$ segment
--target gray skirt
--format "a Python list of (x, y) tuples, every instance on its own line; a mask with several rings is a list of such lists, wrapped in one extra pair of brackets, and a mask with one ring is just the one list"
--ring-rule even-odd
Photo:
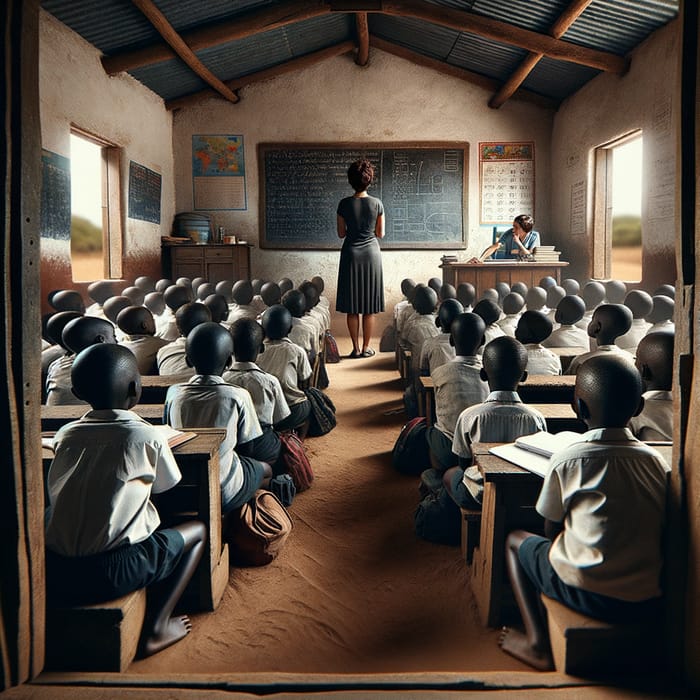
[(377, 238), (372, 238), (367, 240), (352, 242), (346, 238), (343, 244), (341, 251), (338, 278), (336, 304), (336, 310), (341, 313), (362, 314), (372, 314), (384, 311), (383, 273), (380, 247)]

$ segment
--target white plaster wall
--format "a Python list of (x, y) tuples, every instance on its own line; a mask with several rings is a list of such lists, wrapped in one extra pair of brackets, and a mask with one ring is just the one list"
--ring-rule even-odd
[[(551, 148), (552, 202), (556, 203), (552, 210), (552, 239), (571, 263), (570, 273), (579, 278), (587, 278), (591, 273), (590, 261), (592, 224), (594, 148), (640, 128), (643, 135), (643, 199), (642, 224), (644, 253), (642, 286), (651, 290), (661, 283), (675, 281), (675, 236), (678, 218), (676, 199), (677, 138), (679, 79), (679, 23), (677, 19), (656, 32), (633, 52), (630, 70), (623, 76), (602, 73), (564, 102), (555, 116)], [(586, 182), (588, 217), (586, 234), (571, 236), (571, 190), (573, 183)]]
[[(488, 234), (479, 231), (478, 142), (483, 141), (534, 141), (536, 158), (536, 222), (546, 241), (550, 228), (550, 137), (553, 112), (515, 99), (496, 111), (487, 107), (490, 94), (483, 89), (372, 48), (369, 67), (359, 68), (350, 55), (340, 56), (313, 67), (243, 89), (240, 103), (235, 105), (213, 99), (174, 114), (173, 141), (177, 211), (192, 210), (191, 134), (204, 133), (243, 134), (244, 140), (248, 209), (243, 212), (212, 212), (216, 226), (220, 225), (257, 246), (259, 238), (258, 217), (259, 196), (257, 146), (260, 142), (310, 142), (467, 141), (470, 145), (466, 251), (456, 251), (462, 259), (478, 253), (490, 243)], [(275, 280), (286, 274), (298, 282), (319, 273), (326, 282), (326, 293), (334, 303), (338, 260), (338, 251), (284, 251), (262, 250), (257, 247), (252, 251), (252, 275)], [(387, 314), (400, 296), (400, 279), (409, 276), (424, 282), (432, 276), (440, 276), (439, 263), (443, 250), (423, 251), (383, 251)]]
[[(172, 115), (166, 110), (162, 99), (126, 73), (109, 78), (102, 67), (98, 50), (43, 9), (40, 16), (40, 105), (42, 148), (70, 158), (70, 127), (74, 125), (114, 143), (122, 148), (121, 166), (124, 275), (133, 277), (140, 273), (144, 264), (160, 273), (160, 236), (170, 231), (175, 205), (172, 146)], [(161, 211), (161, 225), (127, 218), (128, 170), (131, 159), (162, 175)], [(69, 245), (44, 241), (48, 248), (42, 254), (69, 263)], [(59, 250), (48, 250), (52, 243)]]

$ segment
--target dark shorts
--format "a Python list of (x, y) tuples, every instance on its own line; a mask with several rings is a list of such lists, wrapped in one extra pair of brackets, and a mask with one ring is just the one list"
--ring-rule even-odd
[(572, 609), (590, 617), (609, 622), (639, 622), (659, 614), (661, 599), (656, 598), (638, 602), (630, 602), (591, 592), (571, 586), (561, 580), (551, 565), (549, 555), (552, 542), (546, 538), (538, 536), (531, 536), (524, 540), (519, 549), (518, 554), (520, 563), (528, 577), (539, 591)]
[(222, 513), (226, 514), (243, 505), (251, 499), (255, 493), (261, 486), (264, 477), (265, 469), (263, 463), (250, 457), (239, 455), (241, 466), (243, 473), (243, 483), (241, 488), (230, 501), (226, 503), (222, 503)]
[(298, 403), (290, 406), (290, 415), (286, 418), (275, 425), (275, 429), (280, 431), (287, 430), (291, 430), (300, 426), (309, 419), (311, 411), (311, 406), (309, 401), (306, 399)]
[(437, 468), (443, 471), (458, 465), (459, 459), (452, 451), (452, 440), (441, 431), (434, 426), (430, 426), (426, 432), (426, 439), (430, 452), (437, 464)]
[(182, 557), (185, 542), (181, 533), (174, 529), (162, 529), (155, 532), (145, 540), (134, 545), (127, 544), (112, 550), (84, 557), (66, 557), (47, 550), (46, 555), (48, 595), (52, 602), (73, 605), (86, 605), (115, 599), (164, 579), (171, 575)]
[(281, 446), (280, 438), (276, 431), (270, 426), (261, 426), (263, 431), (262, 435), (246, 443), (240, 443), (236, 446), (236, 450), (239, 455), (248, 457), (271, 464), (275, 463), (279, 457)]
[(450, 486), (450, 494), (455, 503), (462, 508), (470, 510), (481, 510), (482, 506), (471, 494), (466, 487), (463, 482), (464, 471), (460, 469), (454, 473)]

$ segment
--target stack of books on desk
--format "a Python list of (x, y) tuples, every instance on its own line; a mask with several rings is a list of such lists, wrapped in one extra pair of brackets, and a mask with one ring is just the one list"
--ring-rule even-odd
[(458, 260), (457, 255), (451, 254), (444, 254), (441, 258), (441, 263), (444, 264), (456, 263)]
[(533, 249), (534, 262), (558, 262), (561, 252), (555, 250), (555, 246), (538, 246)]

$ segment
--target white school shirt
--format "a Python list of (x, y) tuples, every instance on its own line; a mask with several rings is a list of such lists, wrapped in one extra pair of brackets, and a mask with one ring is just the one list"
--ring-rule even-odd
[(229, 304), (229, 312), (225, 325), (232, 326), (234, 322), (240, 319), (249, 319), (256, 320), (259, 312), (257, 310), (252, 304), (248, 305), (240, 305), (235, 303)]
[(452, 440), (454, 436), (455, 428), (458, 419), (464, 409), (470, 406), (483, 403), (489, 394), (488, 384), (481, 379), (480, 372), (482, 366), (481, 357), (475, 356), (457, 356), (452, 360), (436, 368), (431, 374), (434, 386), (436, 419), (435, 427)]
[(583, 316), (575, 325), (579, 328), (586, 330), (592, 319), (593, 314), (595, 309), (590, 310), (586, 310)]
[(616, 339), (615, 344), (619, 347), (635, 355), (637, 347), (642, 338), (647, 334), (651, 324), (642, 318), (637, 319), (633, 319), (629, 331)]
[(95, 317), (105, 319), (103, 320), (108, 320), (104, 313), (102, 304), (95, 302), (88, 306), (85, 310), (85, 316)]
[(234, 362), (230, 369), (223, 373), (223, 377), (225, 381), (248, 391), (254, 404), (257, 416), (262, 426), (275, 425), (291, 414), (279, 381), (275, 376), (264, 371), (255, 362)]
[(559, 329), (560, 324), (556, 320), (556, 307), (548, 310), (546, 314), (545, 314), (547, 318), (551, 321), (553, 330)]
[(169, 307), (166, 307), (157, 324), (157, 336), (170, 342), (175, 341), (181, 335), (176, 323), (175, 315)]
[(287, 338), (264, 341), (265, 349), (257, 358), (257, 364), (262, 369), (277, 377), (280, 383), (287, 402), (290, 407), (307, 400), (303, 390), (298, 387), (299, 383), (307, 381), (311, 375), (311, 367), (306, 353), (298, 346), (293, 343)]
[(423, 343), (419, 365), (420, 372), (431, 374), (438, 367), (453, 360), (456, 356), (455, 348), (450, 343), (450, 333), (439, 332), (436, 336), (428, 338)]
[(403, 309), (404, 309), (411, 304), (407, 299), (403, 299), (394, 305), (393, 312), (393, 316), (395, 327), (398, 318), (401, 313)]
[(222, 377), (214, 375), (195, 375), (185, 384), (177, 384), (170, 387), (166, 395), (164, 411), (168, 424), (177, 429), (212, 427), (226, 428), (226, 435), (220, 446), (219, 452), (220, 462), (220, 480), (223, 504), (230, 502), (241, 489), (245, 480), (239, 456), (235, 450), (236, 445), (248, 442), (262, 435), (262, 430), (250, 395), (245, 389), (226, 383)]
[[(169, 339), (164, 337), (168, 333), (170, 319), (168, 316), (169, 309), (166, 308), (161, 314), (153, 314), (156, 329), (154, 335), (157, 337), (170, 342)], [(170, 314), (171, 318), (172, 314)]]
[(545, 347), (589, 347), (590, 338), (585, 330), (574, 325), (561, 325), (541, 344)]
[(638, 439), (646, 441), (669, 441), (673, 439), (673, 400), (672, 391), (652, 390), (643, 393), (644, 405), (642, 412), (637, 416), (632, 417), (629, 422), (629, 427)]
[(561, 361), (558, 355), (539, 344), (535, 343), (525, 344), (528, 355), (527, 369), (528, 375), (560, 375), (562, 372)]
[(661, 595), (660, 578), (662, 563), (662, 535), (665, 518), (668, 465), (656, 451), (635, 439), (629, 429), (592, 429), (581, 436), (581, 440), (550, 457), (550, 470), (545, 477), (536, 508), (544, 518), (564, 524), (564, 529), (553, 542), (549, 555), (550, 563), (560, 578), (569, 585), (591, 592), (630, 602), (647, 600)]
[(73, 354), (61, 356), (50, 365), (47, 372), (46, 385), (46, 405), (88, 405), (86, 402), (79, 399), (72, 393), (71, 369), (76, 356)]
[(186, 337), (180, 336), (157, 351), (157, 366), (159, 375), (178, 376), (194, 376), (195, 372), (194, 368), (188, 365), (186, 361)]
[(647, 334), (655, 332), (666, 332), (675, 333), (675, 323), (669, 320), (665, 320), (651, 325), (647, 331)]
[[(300, 318), (292, 317), (292, 327), (288, 335), (289, 339), (308, 353), (315, 349), (318, 344), (318, 338), (310, 326), (306, 324)], [(313, 341), (316, 336), (316, 342)]]
[(580, 365), (592, 357), (610, 353), (629, 361), (634, 365), (634, 359), (632, 355), (626, 351), (613, 344), (611, 345), (601, 345), (595, 350), (576, 356), (571, 362), (566, 370), (565, 374), (569, 375), (576, 374)]
[(397, 318), (396, 327), (399, 339), (403, 341), (404, 340), (404, 333), (408, 328), (417, 314), (413, 306), (409, 303), (400, 313)]
[(148, 335), (134, 335), (132, 336), (127, 336), (121, 344), (132, 352), (135, 356), (137, 360), (139, 371), (141, 375), (151, 375), (158, 373), (157, 352), (169, 342), (159, 337)]
[(498, 320), (495, 324), (500, 327), (504, 334), (515, 339), (515, 332), (521, 313), (515, 314), (508, 314), (504, 316), (504, 318)]
[(53, 441), (55, 453), (47, 478), (49, 505), (46, 533), (46, 547), (64, 556), (84, 556), (98, 553), (126, 544), (135, 544), (148, 538), (161, 523), (158, 514), (150, 499), (150, 494), (168, 490), (180, 481), (181, 475), (166, 439), (161, 431), (129, 410), (91, 410), (79, 420), (67, 424), (58, 430)]
[(505, 335), (504, 331), (495, 323), (486, 326), (484, 334), (484, 343), (478, 348), (477, 353), (479, 356), (483, 355), (483, 352), (487, 344), (494, 339)]
[(256, 312), (256, 317), (262, 314), (268, 307), (260, 295), (254, 295), (250, 305)]
[(330, 324), (330, 313), (318, 304), (317, 304), (308, 312), (311, 316), (317, 319), (322, 333), (329, 328)]
[(405, 327), (405, 339), (411, 352), (411, 363), (413, 372), (419, 372), (421, 352), (424, 342), (429, 338), (437, 336), (440, 332), (435, 323), (435, 313), (429, 314), (417, 314), (410, 325)]

